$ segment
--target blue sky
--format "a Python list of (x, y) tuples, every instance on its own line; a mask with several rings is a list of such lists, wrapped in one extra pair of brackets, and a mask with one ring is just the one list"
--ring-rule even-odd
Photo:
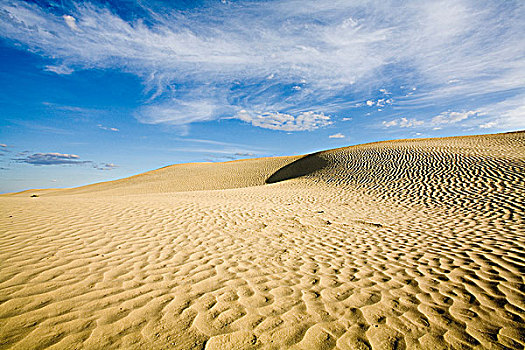
[(336, 0), (210, 1), (95, 1), (91, 2), (53, 1), (0, 1), (0, 193), (31, 188), (69, 187), (127, 176), (175, 163), (230, 160), (254, 157), (301, 154), (319, 150), (387, 139), (481, 134), (525, 129), (525, 3), (521, 1), (340, 1)]

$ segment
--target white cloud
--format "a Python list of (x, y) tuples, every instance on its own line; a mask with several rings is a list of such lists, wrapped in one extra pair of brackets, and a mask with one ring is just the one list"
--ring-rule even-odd
[(383, 126), (387, 127), (398, 126), (402, 128), (410, 128), (420, 126), (424, 124), (424, 121), (413, 118), (408, 119), (404, 117), (396, 119), (394, 119), (390, 121), (384, 121), (382, 122)]
[(409, 119), (403, 117), (403, 118), (400, 119), (399, 126), (402, 127), (406, 127), (406, 128), (418, 126), (423, 125), (424, 123), (423, 121), (419, 120), (413, 118)]
[(116, 132), (121, 131), (117, 128), (111, 127), (107, 127), (103, 125), (99, 124), (97, 126), (101, 129), (103, 130)]
[(353, 119), (350, 117), (346, 117), (342, 118), (342, 121), (350, 121)]
[(480, 111), (477, 110), (462, 112), (448, 111), (444, 112), (432, 118), (431, 122), (436, 125), (443, 124), (454, 124), (461, 121), (465, 120), (472, 116), (480, 114)]
[(48, 71), (61, 75), (69, 75), (73, 73), (75, 71), (69, 67), (62, 65), (55, 66), (51, 65), (47, 65), (46, 67), (45, 65), (45, 70)]
[(257, 113), (249, 112), (245, 110), (241, 110), (236, 116), (236, 118), (258, 127), (275, 130), (290, 131), (311, 131), (331, 124), (330, 117), (325, 115), (322, 113), (315, 113), (311, 111), (301, 113), (296, 116), (284, 113)]
[(385, 127), (389, 127), (396, 126), (398, 125), (398, 121), (396, 120), (392, 120), (390, 121), (383, 121), (382, 123)]
[(444, 112), (432, 118), (431, 123), (435, 126), (434, 130), (441, 129), (443, 126), (456, 124), (460, 122), (462, 126), (473, 127), (478, 127), (484, 129), (496, 129), (502, 131), (508, 131), (517, 130), (525, 128), (525, 94), (518, 94), (517, 96), (500, 102), (485, 105), (476, 110), (458, 112), (452, 111)]
[(336, 134), (330, 135), (329, 138), (335, 138), (340, 139), (345, 138), (345, 135), (341, 134), (342, 133), (338, 133)]
[(7, 148), (7, 145), (5, 144), (0, 144), (0, 147)]
[[(152, 16), (146, 21), (127, 22), (108, 9), (86, 2), (78, 2), (71, 14), (59, 17), (29, 3), (0, 0), (0, 33), (6, 39), (18, 42), (21, 46), (55, 61), (44, 69), (60, 74), (71, 74), (74, 70), (99, 68), (118, 69), (134, 74), (142, 79), (150, 95), (149, 104), (137, 113), (137, 119), (147, 123), (167, 123), (179, 125), (219, 118), (224, 110), (259, 110), (263, 113), (283, 112), (290, 113), (290, 108), (335, 114), (331, 111), (312, 108), (312, 103), (322, 105), (344, 91), (362, 93), (379, 90), (386, 95), (389, 82), (405, 81), (408, 86), (419, 85), (405, 98), (397, 101), (406, 108), (446, 101), (452, 97), (467, 98), (503, 92), (514, 93), (524, 87), (525, 73), (523, 22), (525, 6), (522, 2), (484, 2), (482, 7), (475, 0), (443, 0), (435, 2), (408, 0), (401, 6), (395, 1), (378, 2), (317, 0), (284, 0), (277, 2), (232, 2), (225, 6), (211, 4), (198, 9), (196, 13), (143, 7)], [(278, 82), (292, 84), (303, 80), (308, 81), (308, 89), (304, 88), (296, 99), (283, 100), (273, 87)], [(199, 85), (207, 102), (199, 104), (189, 91)], [(237, 81), (256, 82), (237, 92), (232, 92)], [(343, 102), (334, 102), (331, 108), (335, 111)], [(376, 102), (369, 100), (365, 103), (372, 107)], [(197, 114), (189, 113), (194, 105)]]
[(63, 17), (65, 22), (69, 28), (75, 31), (79, 30), (76, 24), (76, 19), (72, 16), (68, 15), (64, 15)]
[(487, 129), (488, 128), (494, 128), (497, 124), (497, 122), (492, 121), (494, 122), (489, 122), (482, 124), (479, 125), (479, 128)]
[(525, 128), (525, 99), (520, 94), (516, 98), (510, 99), (503, 102), (487, 105), (476, 110), (464, 111), (449, 111), (443, 112), (427, 121), (403, 117), (386, 121), (382, 121), (382, 125), (387, 128), (396, 126), (402, 128), (409, 128), (421, 126), (429, 127), (433, 130), (438, 130), (458, 124), (465, 127), (478, 127), (482, 129), (496, 129), (500, 131), (504, 131), (519, 130)]
[(392, 104), (394, 100), (389, 98), (381, 98), (376, 101), (370, 100), (366, 101), (366, 105), (370, 107), (375, 105), (381, 108), (378, 108), (378, 111), (381, 111), (383, 107), (387, 106), (385, 105), (390, 105)]
[(486, 122), (482, 125), (487, 125), (493, 128), (498, 127), (498, 129), (503, 131), (520, 130), (525, 129), (525, 93), (524, 93), (513, 98), (508, 99), (504, 101), (484, 106), (480, 109), (482, 113), (485, 117), (483, 121)]

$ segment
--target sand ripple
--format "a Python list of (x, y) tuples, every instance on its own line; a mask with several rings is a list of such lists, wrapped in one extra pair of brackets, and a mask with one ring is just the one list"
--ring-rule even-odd
[[(77, 190), (57, 192), (31, 199), (28, 195), (0, 197), (0, 349), (283, 349), (523, 349), (525, 345), (525, 233), (523, 200), (525, 192), (525, 141), (523, 133), (510, 134), (435, 140), (411, 140), (372, 144), (329, 151), (310, 156), (302, 166), (300, 157), (283, 158), (271, 164), (253, 162), (241, 171), (245, 176), (240, 185), (218, 184), (219, 190), (176, 192), (159, 190), (178, 186), (187, 191), (189, 185), (162, 184), (163, 172), (154, 174), (154, 193), (148, 193), (148, 183), (133, 179), (136, 194), (121, 181), (112, 188), (110, 183)], [(198, 179), (192, 184), (202, 183), (212, 187), (210, 180)], [(272, 184), (261, 185), (274, 174)], [(173, 167), (167, 177), (173, 181)]]

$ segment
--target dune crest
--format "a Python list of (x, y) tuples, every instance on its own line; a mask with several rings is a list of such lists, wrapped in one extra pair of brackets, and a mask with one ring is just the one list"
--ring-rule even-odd
[(304, 156), (253, 159), (222, 163), (202, 163), (175, 165), (124, 179), (66, 190), (30, 191), (0, 197), (0, 349), (282, 349), (522, 349), (525, 345), (525, 204), (525, 132), (479, 136), (389, 141), (329, 150)]

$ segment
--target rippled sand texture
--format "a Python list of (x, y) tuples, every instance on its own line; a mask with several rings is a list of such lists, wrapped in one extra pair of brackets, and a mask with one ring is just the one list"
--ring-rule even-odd
[(338, 149), (303, 157), (272, 158), (216, 164), (192, 164), (169, 167), (132, 178), (69, 190), (40, 192), (39, 198), (29, 198), (34, 191), (0, 198), (0, 349), (281, 349), (523, 349), (525, 342), (525, 236), (524, 213), (525, 183), (525, 132), (471, 137), (385, 142)]

